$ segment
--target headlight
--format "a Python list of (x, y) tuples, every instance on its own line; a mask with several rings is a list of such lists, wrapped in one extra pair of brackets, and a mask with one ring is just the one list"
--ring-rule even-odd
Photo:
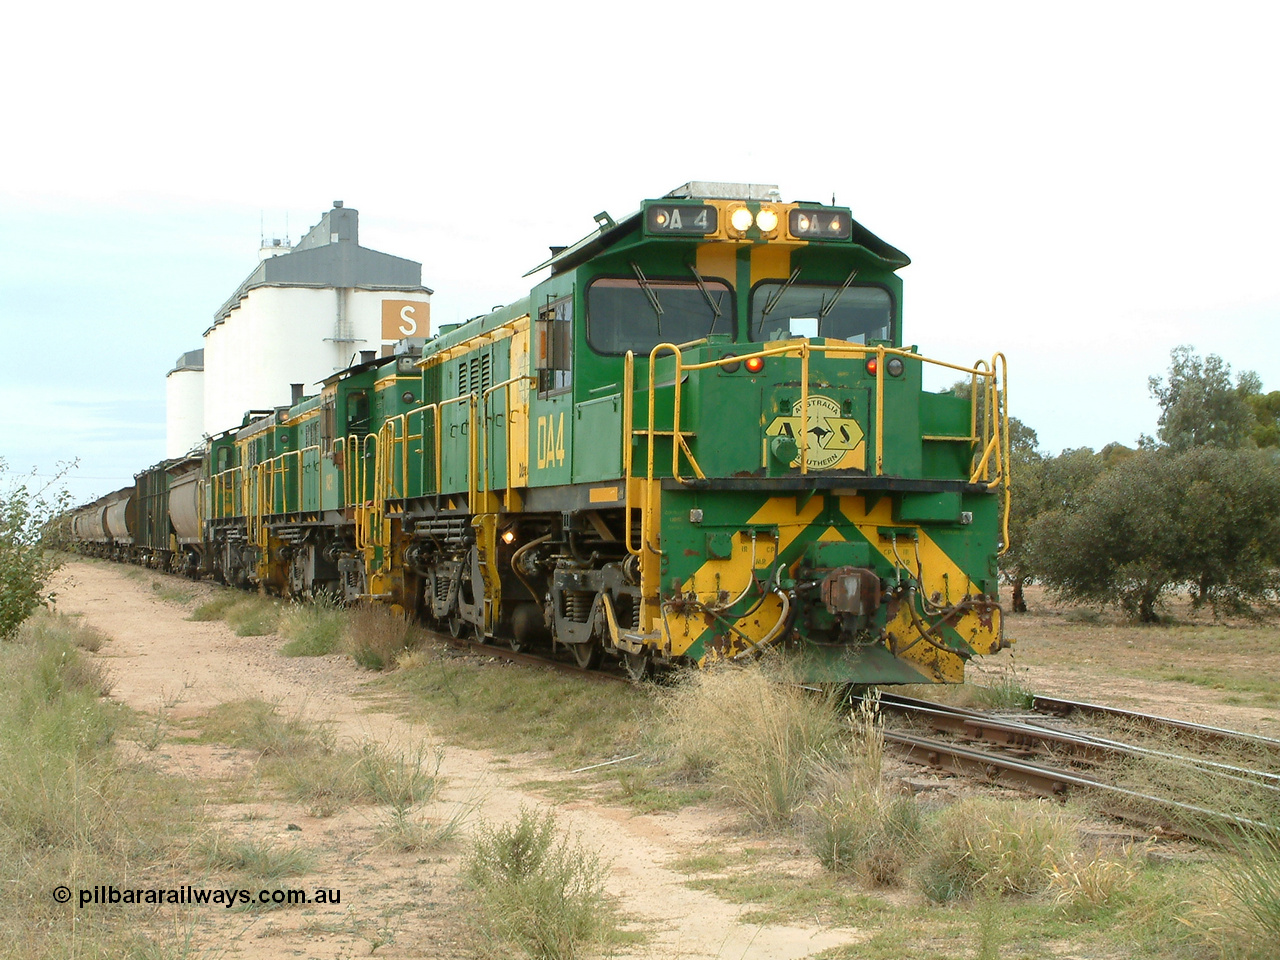
[(731, 212), (730, 222), (732, 227), (739, 232), (744, 232), (751, 227), (754, 219), (749, 209), (745, 207), (740, 207)]
[(760, 230), (767, 233), (776, 230), (778, 223), (778, 216), (773, 210), (767, 209), (761, 209), (754, 219)]
[(904, 370), (904, 364), (902, 359), (898, 357), (892, 357), (886, 363), (887, 372), (892, 376), (896, 377), (901, 376)]

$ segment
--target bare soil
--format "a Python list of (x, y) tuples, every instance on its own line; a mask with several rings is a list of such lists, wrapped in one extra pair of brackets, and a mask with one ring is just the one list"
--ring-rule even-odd
[[(226, 803), (252, 771), (254, 757), (244, 751), (169, 737), (153, 753), (163, 768), (208, 787), (203, 828), (233, 837), (305, 845), (319, 858), (312, 874), (262, 884), (264, 888), (341, 889), (341, 906), (283, 909), (256, 915), (209, 908), (195, 918), (194, 941), (227, 957), (258, 958), (290, 956), (324, 958), (361, 956), (459, 958), (476, 956), (476, 935), (459, 878), (464, 842), (426, 853), (399, 853), (377, 839), (377, 810), (360, 806), (327, 818), (310, 817), (302, 805), (269, 797)], [(373, 739), (407, 747), (433, 737), (430, 730), (408, 724), (368, 689), (370, 675), (344, 656), (288, 658), (279, 654), (280, 637), (237, 637), (223, 621), (189, 622), (190, 607), (158, 598), (154, 581), (211, 594), (214, 588), (102, 563), (72, 563), (65, 565), (55, 585), (59, 612), (81, 616), (112, 639), (97, 653), (114, 677), (112, 696), (174, 728), (222, 703), (252, 697), (279, 704), (282, 710), (333, 723), (340, 740)], [(820, 925), (758, 925), (738, 922), (744, 908), (688, 887), (671, 862), (736, 840), (732, 815), (712, 806), (686, 808), (675, 814), (646, 815), (587, 799), (555, 806), (561, 821), (612, 862), (607, 888), (647, 940), (620, 948), (624, 955), (657, 958), (798, 958), (867, 938), (863, 932)], [(447, 784), (431, 815), (444, 821), (460, 806), (476, 808), (469, 821), (505, 822), (524, 806), (548, 806), (547, 797), (520, 785), (563, 779), (563, 770), (541, 766), (536, 758), (512, 757), (446, 744), (443, 768)], [(820, 869), (784, 862), (790, 851), (779, 848), (777, 860), (760, 869)], [(181, 880), (200, 885), (200, 876)]]

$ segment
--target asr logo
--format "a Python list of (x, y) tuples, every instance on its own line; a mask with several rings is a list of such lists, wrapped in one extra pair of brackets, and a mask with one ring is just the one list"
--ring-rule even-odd
[[(811, 395), (808, 399), (807, 415), (804, 420), (807, 465), (809, 469), (822, 470), (841, 468), (865, 468), (864, 431), (855, 419), (842, 416), (840, 404), (831, 398), (820, 395)], [(800, 444), (801, 416), (776, 416), (766, 427), (765, 434), (769, 437), (781, 435), (790, 437)], [(798, 454), (790, 466), (799, 467), (800, 459)]]

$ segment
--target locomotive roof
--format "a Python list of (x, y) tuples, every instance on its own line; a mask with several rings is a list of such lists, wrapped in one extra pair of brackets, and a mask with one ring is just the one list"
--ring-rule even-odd
[[(552, 247), (552, 256), (524, 274), (526, 278), (550, 266), (553, 275), (578, 265), (611, 246), (637, 227), (644, 212), (643, 207), (616, 221), (605, 212), (596, 215), (597, 229), (572, 245), (561, 248)], [(694, 181), (678, 187), (659, 199), (705, 199), (779, 202), (777, 186), (756, 184), (735, 184)], [(909, 265), (910, 259), (905, 253), (878, 237), (856, 220), (851, 220), (851, 238), (853, 243), (894, 269)], [(814, 203), (814, 207), (827, 205)]]

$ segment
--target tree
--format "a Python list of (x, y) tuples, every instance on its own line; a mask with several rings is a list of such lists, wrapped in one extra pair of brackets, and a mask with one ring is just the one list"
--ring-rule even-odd
[(1230, 366), (1214, 353), (1203, 359), (1185, 344), (1172, 350), (1167, 382), (1162, 377), (1150, 377), (1148, 381), (1150, 391), (1161, 407), (1157, 433), (1160, 441), (1176, 453), (1198, 446), (1213, 446), (1229, 449), (1237, 449), (1248, 444), (1257, 422), (1249, 399), (1260, 392), (1261, 382), (1255, 373), (1245, 371), (1232, 383)]
[(1256, 420), (1253, 438), (1258, 447), (1280, 447), (1280, 390), (1275, 390), (1265, 394), (1258, 393), (1248, 398), (1251, 407)]
[(49, 485), (32, 494), (26, 483), (7, 479), (8, 465), (0, 457), (0, 640), (8, 639), (37, 607), (49, 601), (48, 579), (57, 567), (57, 561), (47, 551), (46, 535), (51, 521), (65, 505), (65, 494), (50, 501), (44, 497)]
[(1272, 606), (1280, 583), (1280, 469), (1266, 452), (1201, 446), (1176, 453), (1169, 449), (1137, 452), (1096, 477), (1075, 503), (1049, 510), (1036, 520), (1030, 533), (1038, 570), (1053, 590), (1065, 599), (1116, 605), (1145, 622), (1156, 621), (1156, 607), (1171, 589), (1189, 585), (1195, 607), (1208, 603), (1216, 612), (1250, 610), (1253, 604)]
[(1050, 510), (1074, 507), (1080, 495), (1103, 468), (1103, 459), (1089, 448), (1066, 450), (1055, 457), (1049, 457), (1031, 446), (1012, 446), (1011, 453), (1011, 499), (1009, 548), (1001, 558), (1002, 568), (1012, 587), (1011, 607), (1014, 612), (1027, 612), (1023, 594), (1024, 586), (1039, 575), (1039, 560), (1031, 535), (1033, 524), (1040, 515)]

